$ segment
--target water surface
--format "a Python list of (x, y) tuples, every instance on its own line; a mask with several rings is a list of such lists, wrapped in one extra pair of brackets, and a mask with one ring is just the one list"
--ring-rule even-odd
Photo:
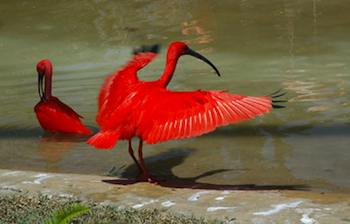
[(295, 184), (307, 185), (315, 189), (350, 192), (350, 118), (349, 90), (350, 78), (349, 56), (350, 52), (350, 6), (346, 0), (308, 0), (304, 1), (280, 0), (265, 2), (257, 0), (223, 1), (117, 1), (60, 1), (55, 3), (38, 1), (1, 1), (0, 28), (0, 168), (74, 173), (105, 174), (111, 170), (119, 175), (130, 176), (135, 169), (128, 155), (126, 142), (120, 142), (112, 151), (98, 151), (85, 144), (86, 138), (48, 134), (41, 131), (33, 112), (33, 107), (38, 101), (35, 65), (41, 58), (50, 58), (54, 64), (54, 94), (85, 117), (84, 122), (95, 131), (96, 98), (101, 84), (106, 76), (121, 66), (129, 59), (132, 48), (144, 44), (160, 43), (163, 47), (160, 56), (141, 72), (140, 76), (146, 80), (156, 79), (164, 68), (166, 45), (173, 40), (186, 41), (192, 48), (199, 51), (213, 61), (222, 73), (222, 78), (216, 77), (208, 66), (190, 57), (181, 58), (174, 78), (169, 88), (179, 90), (206, 89), (226, 89), (233, 93), (252, 95), (268, 94), (280, 88), (288, 90), (288, 109), (277, 110), (259, 119), (219, 129), (211, 134), (196, 138), (145, 146), (146, 161), (155, 175), (166, 178), (183, 179), (207, 183), (276, 185)]

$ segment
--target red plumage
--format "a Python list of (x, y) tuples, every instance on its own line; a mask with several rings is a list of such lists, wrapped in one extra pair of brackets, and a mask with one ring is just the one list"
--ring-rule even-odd
[(143, 107), (142, 113), (137, 113), (133, 114), (135, 120), (140, 120), (137, 130), (136, 135), (139, 136), (148, 143), (155, 143), (165, 141), (172, 139), (179, 139), (197, 136), (207, 133), (214, 130), (218, 127), (249, 119), (268, 112), (271, 108), (271, 100), (267, 97), (250, 97), (230, 94), (222, 91), (206, 91), (184, 92), (179, 92), (156, 90), (142, 103), (141, 109)]
[[(54, 132), (75, 134), (88, 135), (93, 133), (89, 129), (84, 126), (80, 120), (81, 116), (75, 112), (72, 108), (60, 101), (58, 98), (51, 95), (52, 70), (52, 63), (48, 60), (42, 60), (37, 64), (38, 78), (38, 89), (40, 98), (41, 98), (40, 102), (35, 105), (34, 109), (37, 118), (42, 128), (47, 131)], [(43, 83), (42, 81), (45, 77), (45, 88), (43, 88)]]
[(78, 114), (68, 106), (55, 97), (51, 97), (51, 98), (45, 101), (40, 101), (34, 108), (37, 118), (42, 128), (47, 131), (54, 132), (64, 133), (77, 134), (88, 135), (93, 133), (83, 125), (80, 120), (81, 116)]
[(272, 98), (267, 96), (260, 96), (256, 97), (235, 95), (222, 91), (206, 91), (180, 92), (168, 90), (166, 87), (172, 78), (178, 58), (183, 55), (192, 55), (207, 63), (220, 75), (218, 71), (210, 61), (180, 42), (174, 42), (169, 47), (167, 55), (166, 66), (163, 75), (157, 80), (148, 82), (137, 79), (137, 71), (155, 58), (156, 52), (137, 53), (129, 63), (120, 70), (108, 77), (100, 90), (97, 120), (101, 131), (87, 141), (96, 148), (112, 148), (120, 138), (129, 140), (136, 135), (140, 140), (139, 157), (141, 165), (139, 165), (129, 148), (129, 152), (147, 179), (151, 180), (147, 170), (144, 166), (142, 155), (142, 140), (152, 144), (173, 139), (179, 139), (197, 136), (213, 131), (218, 127), (253, 118), (268, 112), (272, 107)]

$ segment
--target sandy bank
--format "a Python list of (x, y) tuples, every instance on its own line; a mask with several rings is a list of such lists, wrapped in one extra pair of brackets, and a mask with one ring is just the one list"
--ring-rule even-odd
[(208, 219), (235, 220), (231, 223), (303, 223), (307, 224), (320, 223), (350, 223), (350, 195), (346, 194), (326, 193), (291, 190), (226, 190), (196, 189), (164, 187), (146, 183), (123, 185), (107, 183), (102, 181), (117, 179), (112, 177), (88, 175), (44, 173), (25, 171), (0, 170), (0, 191), (2, 195), (7, 194), (25, 192), (39, 193), (67, 198), (77, 198), (83, 201), (91, 201), (105, 205), (111, 205), (117, 208), (130, 208), (134, 209), (155, 208), (188, 216), (203, 217)]

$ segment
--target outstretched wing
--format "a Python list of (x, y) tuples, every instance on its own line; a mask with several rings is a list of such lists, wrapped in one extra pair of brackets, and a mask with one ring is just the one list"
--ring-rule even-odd
[(218, 127), (238, 122), (239, 121), (250, 119), (270, 111), (274, 105), (270, 96), (245, 96), (230, 94), (223, 91), (208, 91), (180, 92), (176, 92), (165, 90), (159, 90), (151, 93), (145, 99), (138, 116), (135, 120), (139, 122), (138, 136), (139, 136), (148, 143), (155, 143), (173, 139), (178, 139), (196, 136), (212, 131)]
[(158, 55), (159, 51), (159, 45), (152, 45), (150, 46), (143, 46), (139, 48), (134, 49), (133, 52), (133, 56), (131, 60), (121, 69), (114, 73), (108, 76), (107, 77), (104, 82), (100, 90), (99, 96), (98, 99), (98, 107), (99, 111), (107, 98), (113, 87), (113, 85), (116, 81), (119, 74), (127, 73), (130, 74), (132, 73), (136, 78), (136, 72), (145, 66), (149, 63)]

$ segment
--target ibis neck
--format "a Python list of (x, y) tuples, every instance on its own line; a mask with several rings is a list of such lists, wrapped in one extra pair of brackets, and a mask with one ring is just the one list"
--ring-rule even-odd
[(46, 99), (50, 98), (52, 95), (52, 66), (48, 66), (45, 71), (45, 84), (44, 95)]
[(177, 63), (179, 57), (172, 58), (168, 57), (167, 58), (167, 59), (164, 71), (162, 75), (159, 80), (158, 80), (161, 85), (161, 86), (166, 87), (168, 85), (172, 78), (176, 67)]

